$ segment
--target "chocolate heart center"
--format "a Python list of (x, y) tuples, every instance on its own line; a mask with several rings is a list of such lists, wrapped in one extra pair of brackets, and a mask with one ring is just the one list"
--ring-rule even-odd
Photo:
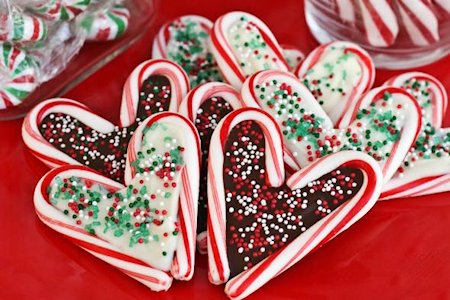
[(202, 232), (206, 230), (207, 210), (207, 180), (208, 158), (209, 148), (211, 136), (221, 119), (233, 110), (230, 104), (221, 97), (212, 97), (203, 102), (197, 112), (197, 116), (195, 122), (195, 126), (199, 134), (201, 140), (202, 158), (201, 177), (199, 200), (198, 222), (197, 227), (197, 232)]
[(85, 124), (76, 118), (68, 114), (62, 113), (51, 113), (44, 117), (39, 125), (39, 130), (44, 138), (55, 147), (79, 162), (118, 182), (123, 182), (126, 159), (125, 157), (128, 143), (134, 131), (139, 124), (149, 116), (155, 113), (169, 110), (171, 94), (171, 86), (168, 78), (160, 75), (152, 75), (142, 83), (140, 90), (136, 121), (133, 125), (123, 128), (115, 127), (113, 131), (108, 133), (103, 133)]
[(312, 181), (304, 188), (292, 190), (284, 184), (276, 188), (268, 186), (265, 179), (265, 140), (261, 129), (254, 121), (244, 121), (235, 126), (230, 133), (226, 142), (224, 152), (224, 172), (223, 176), (226, 200), (227, 220), (227, 253), (232, 277), (253, 266), (291, 241), (307, 230), (317, 222), (331, 213), (341, 205), (356, 195), (363, 185), (364, 176), (361, 170), (343, 166)]

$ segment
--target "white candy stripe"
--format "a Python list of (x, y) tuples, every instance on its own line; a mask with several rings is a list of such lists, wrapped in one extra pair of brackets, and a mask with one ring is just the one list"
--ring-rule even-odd
[(195, 261), (195, 252), (196, 236), (197, 218), (200, 170), (200, 140), (196, 129), (192, 123), (184, 117), (176, 113), (168, 112), (162, 112), (151, 116), (144, 121), (136, 130), (128, 146), (127, 159), (125, 174), (125, 184), (128, 184), (135, 175), (135, 169), (131, 164), (136, 158), (136, 154), (141, 148), (144, 129), (156, 122), (168, 123), (176, 125), (182, 131), (186, 144), (184, 154), (185, 165), (181, 172), (182, 182), (179, 203), (179, 220), (181, 228), (174, 261), (171, 271), (175, 279), (182, 280), (190, 280), (193, 276)]
[(236, 88), (240, 88), (245, 80), (246, 75), (240, 66), (231, 48), (230, 41), (228, 40), (227, 33), (230, 26), (244, 16), (250, 21), (257, 25), (257, 26), (266, 36), (275, 47), (273, 51), (280, 54), (277, 58), (277, 67), (281, 70), (286, 71), (290, 70), (282, 56), (282, 50), (273, 34), (265, 23), (258, 18), (250, 14), (243, 12), (236, 11), (234, 12), (230, 12), (218, 18), (214, 24), (209, 41), (211, 50), (226, 81)]
[(226, 227), (225, 196), (223, 182), (223, 171), (224, 149), (226, 138), (235, 126), (243, 121), (251, 120), (257, 122), (261, 127), (265, 136), (266, 152), (266, 172), (269, 184), (276, 187), (281, 185), (284, 181), (284, 171), (283, 158), (282, 139), (280, 131), (275, 121), (267, 114), (260, 110), (249, 108), (245, 108), (234, 111), (221, 120), (212, 136), (210, 146), (208, 166), (208, 242), (209, 280), (216, 285), (227, 281), (230, 273), (226, 251)]
[(76, 165), (82, 164), (55, 147), (44, 138), (39, 130), (39, 125), (45, 117), (52, 113), (62, 113), (67, 114), (79, 120), (83, 123), (103, 133), (111, 132), (114, 128), (113, 124), (97, 115), (90, 110), (85, 105), (70, 99), (60, 98), (53, 98), (45, 101), (37, 105), (29, 112), (24, 120), (22, 127), (22, 137), (24, 142), (34, 155), (50, 167), (54, 167), (67, 164)]
[(167, 46), (170, 33), (168, 30), (170, 24), (176, 21), (180, 21), (183, 23), (186, 21), (190, 21), (198, 23), (203, 27), (208, 28), (208, 32), (212, 28), (213, 24), (210, 20), (204, 17), (196, 15), (185, 15), (167, 23), (163, 26), (161, 28), (155, 38), (153, 42), (152, 53), (152, 59), (159, 58), (163, 58), (168, 59)]
[(354, 24), (356, 20), (356, 16), (355, 9), (356, 9), (355, 4), (355, 0), (335, 0), (337, 11), (342, 21), (348, 22), (354, 25)]
[(48, 186), (56, 176), (60, 175), (67, 176), (77, 176), (89, 179), (115, 189), (120, 189), (124, 187), (116, 182), (90, 170), (85, 167), (68, 166), (50, 171), (39, 181), (35, 189), (34, 198), (34, 203), (37, 215), (47, 226), (64, 235), (76, 244), (90, 253), (117, 268), (126, 274), (141, 282), (153, 290), (159, 291), (168, 289), (171, 285), (172, 279), (167, 273), (154, 268), (127, 255), (115, 246), (86, 232), (78, 227), (73, 220), (68, 219), (62, 212), (58, 210), (48, 202), (48, 197), (45, 192)]
[(126, 81), (123, 92), (120, 115), (120, 124), (124, 127), (131, 125), (135, 122), (139, 101), (139, 96), (142, 83), (153, 75), (158, 75), (165, 76), (169, 79), (171, 86), (171, 95), (169, 111), (176, 112), (183, 98), (189, 90), (189, 81), (187, 76), (180, 66), (168, 60), (162, 59), (152, 59), (144, 62), (134, 69)]
[(382, 47), (386, 47), (393, 44), (397, 36), (399, 29), (397, 19), (389, 1), (390, 0), (358, 0), (359, 6), (361, 13), (365, 32), (368, 43), (373, 46)]
[(366, 154), (352, 151), (344, 151), (322, 158), (312, 166), (299, 171), (288, 179), (288, 183), (298, 182), (292, 188), (301, 188), (311, 181), (343, 165), (357, 167), (363, 171), (365, 180), (359, 192), (350, 200), (345, 203), (326, 217), (322, 219), (279, 251), (259, 263), (255, 266), (231, 279), (225, 287), (225, 292), (231, 299), (243, 299), (286, 270), (296, 263), (309, 253), (330, 240), (353, 224), (369, 211), (376, 202), (381, 190), (381, 172), (376, 162)]
[(416, 45), (423, 46), (431, 44), (436, 42), (440, 39), (438, 29), (438, 20), (432, 9), (431, 4), (422, 0), (397, 0), (399, 12), (408, 35), (411, 41)]

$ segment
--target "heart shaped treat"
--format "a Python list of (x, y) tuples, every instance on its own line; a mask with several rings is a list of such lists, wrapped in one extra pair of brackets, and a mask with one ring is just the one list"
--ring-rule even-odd
[(35, 208), (39, 217), (46, 225), (60, 233), (79, 246), (154, 290), (166, 290), (170, 287), (172, 280), (171, 272), (174, 277), (187, 280), (191, 278), (194, 270), (197, 201), (199, 184), (200, 144), (197, 132), (191, 122), (176, 113), (164, 112), (150, 117), (139, 126), (130, 142), (127, 159), (127, 186), (122, 185), (84, 166), (64, 166), (51, 170), (37, 184), (34, 197)]
[(291, 74), (278, 71), (261, 71), (248, 78), (242, 90), (242, 99), (246, 106), (255, 107), (260, 107), (274, 117), (281, 129), (285, 147), (300, 168), (310, 164), (318, 158), (343, 150), (355, 150), (367, 153), (380, 163), (385, 183), (392, 177), (402, 162), (419, 131), (421, 124), (421, 113), (417, 101), (408, 93), (402, 89), (394, 87), (384, 87), (373, 89), (352, 103), (341, 119), (342, 124), (350, 124), (347, 128), (335, 129), (331, 121), (308, 89), (296, 78)]
[(164, 60), (151, 60), (143, 63), (136, 68), (128, 78), (124, 87), (120, 118), (121, 127), (116, 126), (96, 114), (84, 105), (75, 101), (66, 99), (53, 99), (45, 101), (39, 104), (29, 112), (24, 121), (22, 129), (23, 140), (34, 155), (51, 167), (60, 166), (66, 164), (80, 164), (85, 165), (118, 182), (123, 182), (127, 144), (136, 127), (151, 114), (167, 110), (176, 111), (182, 99), (189, 89), (188, 80), (183, 70), (172, 62)]
[(295, 71), (301, 62), (304, 60), (305, 56), (299, 49), (291, 45), (288, 45), (284, 44), (282, 45), (281, 45), (283, 53), (285, 60), (289, 67), (290, 71)]
[(418, 72), (409, 72), (394, 77), (388, 80), (385, 84), (399, 87), (405, 90), (414, 96), (417, 100), (422, 110), (422, 127), (418, 136), (405, 158), (401, 166), (397, 171), (393, 178), (384, 186), (381, 199), (386, 199), (416, 196), (446, 191), (450, 190), (450, 128), (441, 128), (443, 118), (445, 114), (448, 102), (447, 94), (444, 87), (437, 79), (430, 75)]
[(320, 46), (310, 53), (304, 61), (300, 65), (295, 72), (296, 76), (304, 83), (316, 98), (337, 128), (341, 128), (345, 127), (349, 124), (342, 124), (341, 120), (343, 116), (355, 100), (372, 87), (375, 76), (375, 72), (374, 65), (371, 58), (366, 51), (353, 43), (337, 41), (324, 45)]
[(206, 253), (206, 227), (207, 205), (207, 171), (208, 165), (207, 160), (209, 151), (210, 139), (213, 132), (222, 118), (229, 113), (234, 110), (241, 107), (240, 94), (232, 86), (222, 83), (212, 82), (200, 85), (189, 92), (180, 105), (180, 113), (193, 122), (199, 134), (201, 141), (202, 157), (201, 176), (199, 202), (198, 221), (198, 248), (201, 253)]
[(215, 60), (207, 45), (208, 39), (213, 25), (211, 21), (201, 16), (191, 15), (185, 15), (169, 22), (162, 27), (155, 38), (153, 43), (152, 58), (164, 58), (169, 59), (177, 63), (185, 70), (189, 77), (192, 88), (204, 82), (219, 81), (223, 81), (219, 69)]
[(226, 81), (238, 89), (240, 89), (246, 77), (260, 70), (274, 69), (288, 71), (289, 68), (284, 58), (282, 50), (275, 37), (267, 26), (258, 18), (250, 14), (243, 12), (230, 12), (218, 18), (214, 24), (210, 39), (210, 46), (213, 54)]
[(208, 234), (209, 276), (212, 283), (218, 284), (226, 282), (225, 293), (233, 299), (241, 299), (252, 293), (270, 280), (286, 270), (313, 250), (321, 246), (361, 218), (375, 203), (381, 190), (382, 176), (380, 169), (373, 159), (364, 153), (352, 151), (343, 151), (320, 159), (284, 180), (282, 135), (276, 121), (266, 113), (258, 109), (250, 108), (242, 108), (230, 113), (219, 124), (211, 139), (208, 175)]

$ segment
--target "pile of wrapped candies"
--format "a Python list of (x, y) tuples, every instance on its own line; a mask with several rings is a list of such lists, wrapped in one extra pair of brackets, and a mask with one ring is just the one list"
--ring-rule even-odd
[(103, 41), (112, 40), (122, 35), (127, 29), (130, 16), (129, 10), (120, 1), (96, 0), (0, 0), (0, 109), (6, 109), (18, 105), (42, 83), (51, 79), (64, 69), (67, 64), (80, 49), (85, 41)]
[(135, 68), (125, 82), (118, 126), (105, 120), (83, 104), (70, 99), (49, 99), (32, 108), (23, 122), (22, 133), (24, 142), (35, 156), (53, 169), (43, 176), (36, 187), (34, 198), (36, 213), (44, 223), (89, 252), (155, 291), (168, 290), (174, 280), (191, 280), (194, 272), (196, 249), (208, 255), (208, 280), (214, 284), (225, 284), (225, 292), (232, 300), (245, 298), (358, 221), (380, 200), (411, 197), (449, 191), (450, 171), (450, 129), (441, 126), (448, 104), (447, 92), (438, 79), (424, 73), (410, 72), (393, 77), (380, 87), (373, 87), (376, 74), (372, 59), (365, 50), (350, 42), (339, 41), (319, 46), (306, 56), (291, 46), (281, 46), (268, 26), (256, 16), (243, 12), (228, 12), (213, 22), (201, 16), (182, 16), (164, 25), (154, 39), (152, 57)]

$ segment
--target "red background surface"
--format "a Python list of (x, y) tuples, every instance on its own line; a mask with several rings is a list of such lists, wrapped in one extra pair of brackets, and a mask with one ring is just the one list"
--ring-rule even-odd
[[(361, 221), (319, 250), (309, 256), (256, 292), (251, 298), (266, 299), (407, 299), (450, 299), (450, 240), (448, 230), (450, 226), (450, 193), (378, 203)], [(198, 256), (195, 278), (190, 282), (175, 282), (169, 292), (155, 293), (120, 272), (77, 247), (41, 223), (35, 214), (32, 199), (34, 188), (38, 180), (48, 169), (28, 152), (23, 144), (20, 131), (22, 120), (0, 123), (0, 197), (0, 299), (22, 298), (44, 299), (143, 299), (179, 299), (183, 298), (224, 299), (223, 286), (213, 286), (207, 281), (206, 256)], [(160, 3), (155, 23), (150, 26), (143, 39), (65, 96), (83, 102), (111, 121), (117, 123), (122, 85), (131, 70), (141, 61), (150, 58), (152, 39), (159, 26), (170, 19), (185, 14), (199, 14), (214, 19), (227, 11), (242, 10), (255, 14), (264, 20), (282, 43), (291, 43), (307, 53), (317, 45), (305, 26), (302, 0), (268, 1), (233, 0), (221, 1), (207, 1), (193, 0), (187, 1), (165, 0)], [(450, 90), (450, 56), (432, 65), (419, 69), (437, 76)], [(380, 83), (397, 72), (378, 71), (376, 85)], [(446, 125), (450, 125), (450, 115), (447, 113)]]

